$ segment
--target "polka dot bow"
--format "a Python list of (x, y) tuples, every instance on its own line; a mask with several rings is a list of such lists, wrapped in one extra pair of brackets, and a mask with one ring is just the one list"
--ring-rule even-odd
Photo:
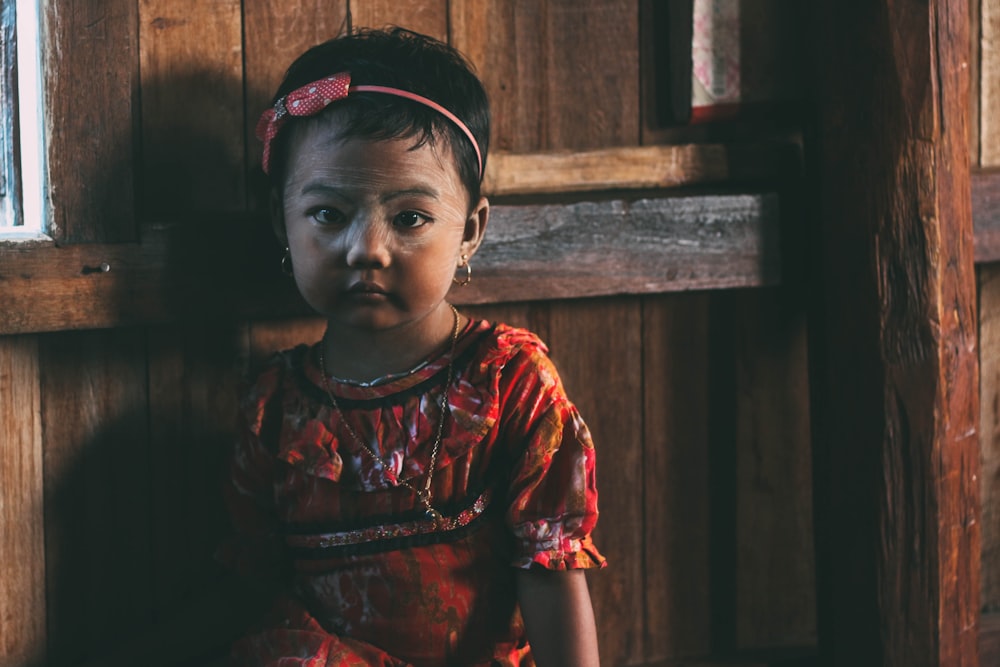
[(313, 82), (294, 90), (278, 100), (272, 108), (265, 111), (258, 122), (256, 129), (256, 137), (263, 142), (262, 170), (269, 174), (270, 151), (272, 143), (289, 116), (306, 117), (316, 115), (332, 103), (347, 97), (350, 92), (372, 92), (402, 97), (426, 106), (440, 113), (457, 126), (470, 141), (477, 155), (480, 179), (482, 175), (482, 157), (478, 143), (470, 130), (459, 118), (439, 104), (429, 99), (411, 92), (391, 87), (371, 85), (351, 85), (351, 75), (346, 71)]
[(281, 128), (290, 116), (306, 117), (316, 115), (333, 102), (347, 97), (350, 89), (351, 74), (344, 72), (311, 83), (292, 91), (278, 100), (272, 108), (265, 111), (258, 122), (256, 129), (257, 138), (262, 141), (264, 146), (262, 162), (263, 172), (269, 173), (270, 152), (271, 144)]

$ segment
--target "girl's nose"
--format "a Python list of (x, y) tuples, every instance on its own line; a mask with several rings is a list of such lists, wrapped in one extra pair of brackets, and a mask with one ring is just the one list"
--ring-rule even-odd
[(375, 221), (368, 219), (360, 219), (353, 222), (347, 231), (347, 265), (353, 267), (383, 267), (389, 265), (389, 240), (387, 231)]

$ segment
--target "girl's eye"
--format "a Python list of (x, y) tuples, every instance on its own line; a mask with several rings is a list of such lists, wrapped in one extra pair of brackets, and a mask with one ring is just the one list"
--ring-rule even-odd
[(405, 211), (396, 215), (393, 220), (393, 224), (398, 227), (407, 228), (415, 228), (423, 225), (430, 221), (430, 218), (414, 211)]
[(310, 216), (317, 222), (323, 225), (334, 225), (343, 224), (345, 220), (345, 216), (338, 210), (329, 208), (321, 208), (310, 212)]

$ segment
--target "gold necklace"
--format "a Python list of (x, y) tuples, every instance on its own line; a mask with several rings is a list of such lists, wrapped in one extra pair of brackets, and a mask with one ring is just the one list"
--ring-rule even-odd
[[(460, 316), (456, 308), (450, 304), (454, 317), (454, 325), (451, 340), (447, 379), (442, 392), (440, 403), (441, 416), (439, 420), (423, 487), (419, 488), (410, 483), (417, 477), (399, 478), (398, 483), (412, 490), (425, 509), (426, 517), (436, 523), (443, 521), (443, 515), (432, 506), (433, 497), (431, 486), (443, 435), (443, 429), (447, 407), (447, 392), (454, 380), (454, 364), (455, 350), (459, 332)], [(385, 476), (385, 468), (383, 460), (372, 450), (352, 428), (338, 404), (330, 387), (328, 379), (324, 353), (326, 333), (317, 351), (323, 387), (342, 423), (353, 439), (372, 459)]]

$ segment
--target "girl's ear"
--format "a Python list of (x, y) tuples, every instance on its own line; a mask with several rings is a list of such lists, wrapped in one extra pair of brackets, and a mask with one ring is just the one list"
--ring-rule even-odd
[(482, 197), (467, 218), (461, 248), (461, 254), (471, 258), (478, 249), (483, 240), (489, 217), (489, 202), (486, 197)]
[(271, 220), (272, 228), (277, 237), (283, 245), (287, 246), (287, 235), (284, 218), (283, 203), (281, 198), (276, 190), (272, 188), (269, 199), (269, 211)]

